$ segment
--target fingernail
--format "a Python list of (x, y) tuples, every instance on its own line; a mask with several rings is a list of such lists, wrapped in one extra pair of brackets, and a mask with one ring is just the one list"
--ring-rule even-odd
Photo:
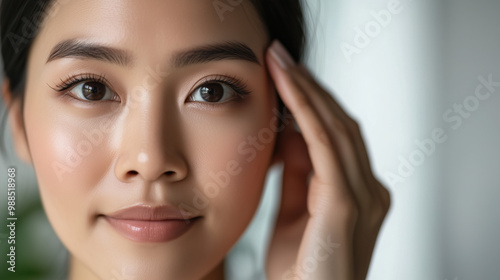
[(270, 48), (270, 52), (273, 57), (283, 69), (286, 69), (294, 65), (295, 65), (295, 63), (293, 59), (285, 48), (278, 40), (274, 40)]

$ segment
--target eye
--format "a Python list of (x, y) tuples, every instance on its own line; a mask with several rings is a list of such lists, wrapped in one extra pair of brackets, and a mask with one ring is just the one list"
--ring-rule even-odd
[(87, 82), (82, 82), (78, 84), (70, 91), (76, 98), (81, 99), (87, 101), (95, 101), (110, 100), (114, 100), (114, 94), (107, 86), (100, 82), (96, 81), (85, 81)]
[(60, 93), (64, 96), (70, 97), (81, 101), (88, 102), (115, 101), (121, 101), (118, 95), (109, 88), (109, 83), (103, 74), (84, 73), (86, 74), (70, 76), (65, 80), (61, 80), (61, 82), (53, 87), (49, 85), (52, 89)]
[(239, 96), (238, 93), (229, 86), (223, 83), (219, 82), (210, 82), (204, 84), (200, 86), (194, 90), (190, 97), (190, 101), (206, 102), (211, 103), (221, 103)]

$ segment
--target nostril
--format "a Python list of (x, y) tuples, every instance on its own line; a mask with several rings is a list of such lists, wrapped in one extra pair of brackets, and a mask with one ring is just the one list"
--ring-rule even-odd
[(127, 173), (130, 175), (136, 175), (139, 173), (136, 171), (132, 170)]
[(171, 176), (175, 174), (175, 172), (173, 171), (168, 171), (164, 173), (168, 176)]

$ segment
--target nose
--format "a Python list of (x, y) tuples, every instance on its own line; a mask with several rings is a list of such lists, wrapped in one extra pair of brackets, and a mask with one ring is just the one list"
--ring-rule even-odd
[(115, 174), (118, 179), (123, 182), (128, 182), (140, 179), (150, 182), (161, 180), (166, 180), (170, 182), (180, 181), (186, 177), (188, 173), (188, 166), (183, 156), (181, 144), (182, 142), (179, 123), (175, 108), (168, 109), (163, 107), (169, 104), (160, 104), (163, 102), (147, 102), (147, 104), (141, 104), (129, 110), (123, 120), (122, 139), (119, 150), (118, 158), (115, 167)]

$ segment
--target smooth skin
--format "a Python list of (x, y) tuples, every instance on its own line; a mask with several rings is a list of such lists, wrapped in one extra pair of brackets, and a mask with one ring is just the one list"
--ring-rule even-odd
[[(274, 149), (276, 136), (270, 134), (254, 154), (239, 151), (238, 147), (267, 127), (276, 116), (271, 110), (276, 107), (276, 96), (266, 70), (264, 56), (269, 40), (253, 6), (246, 1), (221, 21), (211, 1), (149, 0), (145, 1), (101, 0), (68, 0), (60, 3), (46, 19), (30, 50), (23, 113), (18, 99), (8, 113), (18, 155), (34, 167), (45, 212), (54, 231), (71, 254), (69, 280), (114, 279), (223, 279), (224, 258), (248, 226), (259, 204), (265, 179)], [(171, 205), (202, 217), (185, 234), (169, 242), (155, 243), (139, 243), (128, 240), (113, 229), (103, 216), (137, 204), (152, 206)], [(181, 66), (172, 62), (179, 55), (210, 44), (219, 44), (230, 41), (245, 44), (257, 57), (258, 63), (237, 59), (221, 59)], [(76, 39), (126, 52), (130, 62), (125, 64), (107, 60), (71, 56), (47, 61), (54, 46), (69, 39)], [(79, 87), (58, 92), (53, 89), (69, 76), (84, 74), (104, 75), (110, 94), (100, 101), (78, 100)], [(196, 89), (207, 79), (220, 78), (241, 81), (251, 93), (240, 99), (226, 91), (230, 100), (216, 104), (200, 101)], [(225, 186), (210, 187), (216, 182), (213, 175), (225, 171), (234, 162), (238, 162), (236, 174), (231, 176)], [(245, 150), (253, 148), (247, 144)]]
[[(18, 156), (34, 166), (45, 211), (56, 233), (71, 253), (70, 280), (108, 279), (120, 277), (127, 279), (223, 279), (224, 257), (246, 228), (257, 208), (268, 168), (273, 163), (284, 162), (282, 202), (275, 230), (268, 254), (267, 271), (270, 280), (293, 279), (365, 279), (377, 236), (390, 204), (388, 191), (374, 178), (358, 126), (302, 66), (296, 66), (279, 43), (269, 41), (253, 7), (246, 2), (225, 17), (223, 23), (213, 10), (212, 1), (199, 2), (154, 0), (140, 1), (89, 0), (85, 1), (64, 1), (47, 21), (33, 45), (29, 60), (24, 114), (19, 100), (12, 100), (8, 80), (3, 83), (3, 97), (10, 109), (9, 120)], [(99, 216), (139, 202), (152, 205), (192, 203), (194, 191), (203, 192), (206, 185), (214, 180), (208, 173), (224, 170), (231, 159), (240, 162), (242, 170), (206, 207), (198, 211), (204, 218), (180, 238), (163, 244), (143, 244), (131, 242), (119, 235)], [(217, 61), (178, 69), (164, 65), (175, 53), (205, 44), (228, 40), (243, 42), (255, 52), (260, 64), (235, 60)], [(120, 101), (95, 104), (82, 102), (55, 93), (49, 86), (76, 72), (105, 73)], [(192, 87), (202, 77), (231, 74), (245, 81), (252, 93), (245, 102), (211, 106), (203, 103), (186, 101)], [(47, 57), (52, 47), (60, 41), (77, 37), (129, 51), (136, 64), (125, 66), (100, 61), (65, 58), (47, 63)], [(273, 84), (302, 132), (296, 132), (292, 122), (250, 160), (236, 152), (249, 135), (256, 135), (271, 123), (276, 102)], [(62, 177), (53, 170), (51, 162), (65, 163), (68, 149), (75, 149), (86, 139), (81, 132), (99, 129), (106, 120), (114, 121), (103, 133), (107, 136), (74, 168)], [(137, 103), (133, 91), (160, 64), (161, 78)]]

